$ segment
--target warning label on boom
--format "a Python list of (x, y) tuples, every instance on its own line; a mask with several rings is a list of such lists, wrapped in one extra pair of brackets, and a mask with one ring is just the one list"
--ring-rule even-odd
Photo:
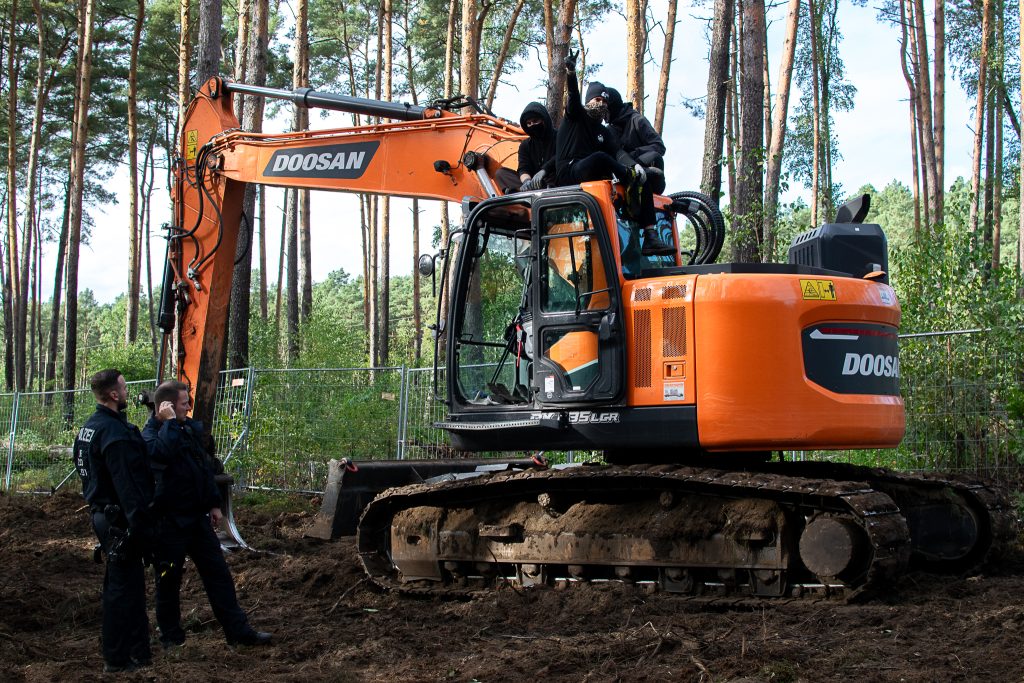
[(836, 290), (832, 280), (806, 279), (801, 279), (800, 284), (804, 300), (812, 300), (833, 301), (837, 300)]

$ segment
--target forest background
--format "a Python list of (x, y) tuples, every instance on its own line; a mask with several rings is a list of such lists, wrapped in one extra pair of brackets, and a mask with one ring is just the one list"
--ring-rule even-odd
[[(1021, 7), (1010, 0), (875, 0), (793, 0), (766, 5), (762, 0), (659, 0), (235, 0), (1, 0), (0, 91), (8, 108), (0, 135), (4, 180), (0, 204), (5, 236), (0, 249), (6, 389), (39, 390), (82, 386), (88, 373), (115, 364), (132, 380), (153, 377), (159, 340), (155, 322), (169, 201), (167, 190), (179, 114), (198, 84), (217, 74), (245, 82), (422, 103), (459, 93), (471, 94), (514, 121), (529, 98), (545, 102), (556, 121), (561, 114), (566, 51), (581, 48), (583, 75), (616, 86), (666, 136), (669, 192), (698, 188), (719, 200), (730, 224), (726, 255), (736, 261), (783, 261), (792, 236), (829, 220), (845, 197), (865, 191), (874, 197), (869, 221), (882, 224), (889, 236), (892, 279), (903, 305), (905, 331), (1019, 326), (1023, 321), (1021, 266), (1024, 217), (1020, 203)], [(267, 189), (248, 195), (249, 240), (242, 239), (231, 304), (229, 362), (232, 367), (348, 367), (427, 363), (435, 303), (429, 287), (410, 274), (417, 251), (434, 252), (459, 210), (440, 203)], [(290, 130), (364, 123), (359, 116), (319, 116), (285, 106), (239, 101), (245, 129)]]

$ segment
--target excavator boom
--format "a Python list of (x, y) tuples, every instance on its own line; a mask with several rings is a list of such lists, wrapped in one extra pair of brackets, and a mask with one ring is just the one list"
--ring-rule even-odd
[[(204, 84), (188, 107), (182, 124), (180, 158), (175, 165), (174, 218), (171, 228), (169, 261), (179, 320), (176, 364), (178, 377), (194, 388), (194, 416), (209, 423), (213, 416), (218, 375), (225, 362), (227, 309), (242, 217), (242, 205), (247, 183), (455, 201), (478, 201), (498, 194), (493, 178), (499, 167), (514, 160), (523, 132), (508, 123), (488, 114), (456, 115), (441, 106), (420, 107), (303, 90), (294, 92), (236, 84), (215, 78)], [(402, 121), (330, 130), (255, 135), (241, 130), (232, 105), (234, 93), (286, 99), (299, 105), (396, 118)]]

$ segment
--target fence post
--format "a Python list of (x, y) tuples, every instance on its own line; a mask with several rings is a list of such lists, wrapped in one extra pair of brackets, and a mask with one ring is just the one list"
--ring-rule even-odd
[(408, 368), (403, 364), (401, 367), (401, 380), (399, 398), (397, 449), (396, 457), (400, 460), (405, 459), (405, 443), (407, 418), (408, 398), (408, 379), (409, 375)]
[(5, 480), (5, 490), (10, 491), (11, 487), (12, 473), (17, 425), (17, 420), (20, 398), (20, 392), (15, 392), (10, 425), (8, 455)]

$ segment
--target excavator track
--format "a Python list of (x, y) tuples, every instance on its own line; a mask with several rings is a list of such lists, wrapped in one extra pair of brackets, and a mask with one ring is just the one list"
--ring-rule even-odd
[(796, 461), (763, 463), (757, 470), (818, 479), (850, 479), (867, 482), (873, 489), (884, 492), (892, 498), (907, 519), (911, 535), (911, 566), (915, 569), (937, 573), (954, 574), (970, 571), (997, 560), (1015, 539), (1018, 531), (1015, 510), (1005, 491), (991, 481), (963, 475), (936, 472), (912, 473), (841, 463)]
[(781, 472), (724, 470), (682, 465), (601, 465), (495, 474), (441, 483), (409, 486), (386, 490), (367, 507), (359, 524), (358, 547), (366, 572), (378, 586), (408, 594), (468, 596), (501, 584), (564, 586), (618, 581), (645, 591), (667, 591), (700, 600), (723, 601), (835, 598), (848, 599), (892, 582), (906, 570), (911, 558), (911, 538), (906, 519), (892, 498), (864, 481), (795, 476)]

